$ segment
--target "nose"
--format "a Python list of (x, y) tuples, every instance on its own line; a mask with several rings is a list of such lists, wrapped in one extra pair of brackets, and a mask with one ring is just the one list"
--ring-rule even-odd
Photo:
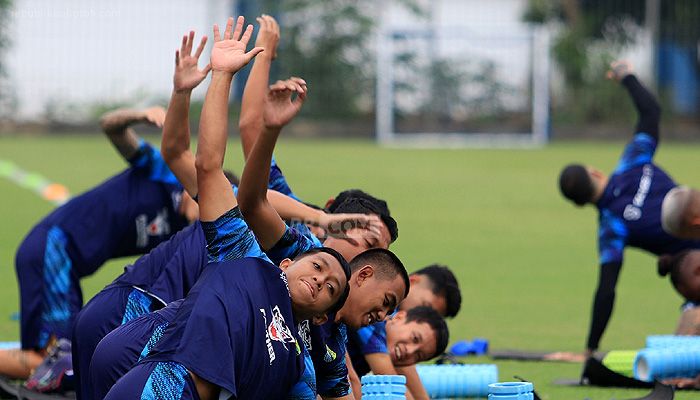
[(406, 345), (406, 349), (407, 355), (411, 356), (409, 357), (414, 357), (414, 356), (417, 352), (419, 350), (420, 346), (419, 344), (412, 343)]

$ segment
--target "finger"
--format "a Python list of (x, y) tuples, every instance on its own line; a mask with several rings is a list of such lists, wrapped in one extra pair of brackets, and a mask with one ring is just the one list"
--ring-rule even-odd
[(209, 63), (203, 68), (202, 72), (205, 76), (210, 72), (211, 68), (212, 68), (211, 63)]
[(178, 66), (179, 66), (180, 51), (178, 50), (176, 50), (175, 57), (175, 65)]
[(221, 40), (221, 38), (219, 28), (217, 24), (214, 24), (213, 30), (214, 36), (214, 41), (217, 42)]
[(253, 26), (252, 25), (248, 25), (240, 40), (243, 45), (247, 46), (248, 43), (252, 35), (253, 30)]
[(207, 36), (203, 36), (197, 49), (195, 53), (194, 57), (198, 59), (202, 53), (206, 44), (208, 39)]
[[(231, 39), (238, 40), (241, 34), (243, 27), (244, 22), (245, 20), (243, 16), (239, 16), (236, 21), (236, 25), (232, 35), (231, 36), (231, 32), (230, 28), (228, 31), (229, 35), (227, 37), (227, 39)], [(232, 25), (233, 23), (233, 18), (231, 17), (230, 21)]]
[(182, 54), (186, 54), (185, 51), (186, 46), (187, 42), (187, 35), (183, 35), (182, 40), (181, 46), (180, 49), (180, 53)]
[(301, 85), (305, 85), (307, 84), (305, 80), (299, 77), (292, 77), (289, 79)]
[(262, 47), (255, 47), (247, 53), (246, 54), (246, 63), (250, 62), (252, 59), (260, 53), (264, 51), (264, 48)]
[(186, 55), (191, 55), (191, 53), (193, 45), (195, 33), (194, 31), (190, 31), (186, 45), (185, 52), (182, 53)]

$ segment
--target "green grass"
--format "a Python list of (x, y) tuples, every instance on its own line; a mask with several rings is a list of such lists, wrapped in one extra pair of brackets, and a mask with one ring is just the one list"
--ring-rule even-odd
[[(364, 141), (281, 141), (276, 155), (296, 193), (306, 200), (322, 204), (330, 196), (346, 188), (359, 187), (386, 199), (400, 225), (400, 236), (393, 248), (411, 271), (433, 262), (449, 264), (458, 276), (464, 297), (460, 315), (449, 322), (452, 342), (477, 336), (490, 339), (492, 348), (516, 348), (534, 350), (583, 350), (593, 292), (597, 277), (596, 236), (597, 214), (593, 208), (578, 209), (561, 199), (556, 184), (559, 169), (569, 161), (584, 161), (609, 172), (614, 166), (624, 143), (557, 143), (541, 150), (429, 150), (383, 149)], [(679, 313), (680, 298), (666, 281), (656, 277), (654, 258), (635, 250), (626, 251), (626, 260), (619, 286), (615, 313), (602, 343), (603, 349), (633, 349), (642, 347), (647, 334), (672, 333)], [(37, 172), (68, 187), (75, 194), (89, 188), (124, 167), (124, 163), (101, 135), (90, 136), (0, 137), (0, 159), (11, 160), (27, 170)], [(19, 309), (13, 265), (14, 251), (31, 226), (51, 210), (51, 206), (32, 193), (0, 179), (0, 283), (0, 340), (17, 340), (18, 324), (9, 315)], [(624, 399), (642, 395), (645, 391), (565, 388), (551, 386), (552, 379), (578, 376), (579, 364), (499, 362), (501, 380), (510, 380), (514, 373), (531, 380), (545, 399)], [(680, 182), (700, 187), (700, 170), (696, 167), (700, 145), (663, 144), (655, 160)], [(118, 274), (128, 259), (110, 261), (98, 273), (82, 281), (86, 300)], [(237, 144), (228, 151), (227, 166), (240, 172), (241, 154)], [(676, 399), (690, 399), (692, 394), (682, 393)]]

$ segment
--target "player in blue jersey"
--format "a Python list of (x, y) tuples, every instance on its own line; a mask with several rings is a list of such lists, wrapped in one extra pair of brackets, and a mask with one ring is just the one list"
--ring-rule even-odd
[[(348, 334), (348, 352), (355, 373), (360, 377), (371, 371), (376, 374), (396, 374), (395, 368), (411, 366), (435, 357), (444, 352), (449, 339), (449, 333), (444, 319), (432, 307), (420, 306), (404, 311), (398, 311), (385, 322), (378, 323), (352, 331)], [(414, 398), (410, 390), (406, 398)]]
[(559, 179), (560, 190), (565, 197), (579, 206), (593, 204), (599, 211), (598, 245), (599, 249), (600, 275), (593, 305), (592, 318), (588, 336), (585, 355), (590, 355), (597, 347), (612, 313), (615, 296), (615, 289), (622, 266), (624, 248), (628, 246), (639, 248), (654, 254), (675, 253), (688, 248), (700, 248), (700, 242), (678, 239), (664, 232), (661, 225), (661, 207), (664, 196), (677, 185), (668, 174), (652, 162), (659, 140), (660, 107), (651, 93), (647, 91), (632, 73), (630, 65), (625, 62), (614, 62), (607, 77), (617, 79), (628, 91), (637, 109), (639, 118), (632, 141), (627, 145), (616, 168), (610, 176), (594, 168), (578, 164), (571, 164), (564, 168)]
[(241, 217), (236, 200), (221, 172), (226, 143), (227, 105), (233, 74), (263, 49), (258, 47), (245, 54), (245, 48), (252, 32), (252, 25), (243, 31), (243, 18), (239, 17), (234, 31), (232, 17), (229, 21), (222, 41), (215, 25), (215, 43), (211, 58), (213, 73), (202, 113), (196, 162), (201, 218), (207, 240), (210, 263), (178, 311), (175, 321), (167, 328), (152, 353), (113, 386), (106, 398), (132, 398), (136, 396), (154, 398), (279, 398), (285, 395), (300, 376), (304, 368), (302, 350), (296, 339), (295, 319), (323, 320), (326, 312), (336, 304), (341, 305), (347, 293), (347, 276), (344, 272), (342, 256), (330, 249), (322, 248), (313, 251), (294, 263), (286, 259), (280, 266), (285, 272), (270, 264)]
[(102, 119), (103, 130), (119, 152), (130, 164), (129, 168), (55, 210), (31, 230), (18, 249), (16, 257), (16, 269), (20, 292), (22, 350), (0, 353), (0, 374), (24, 379), (42, 360), (47, 346), (54, 339), (69, 338), (73, 319), (82, 306), (82, 295), (78, 280), (93, 273), (108, 259), (130, 255), (145, 253), (177, 232), (198, 216), (197, 205), (183, 192), (182, 187), (164, 163), (157, 150), (139, 138), (129, 126), (138, 123), (148, 123), (161, 127), (166, 111), (157, 107), (144, 110), (119, 110), (108, 113)]

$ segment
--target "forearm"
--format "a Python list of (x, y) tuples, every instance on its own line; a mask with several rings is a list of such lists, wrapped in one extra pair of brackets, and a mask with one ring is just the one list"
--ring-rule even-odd
[(323, 221), (324, 212), (308, 206), (282, 193), (272, 190), (267, 190), (267, 200), (277, 212), (281, 218), (287, 221), (299, 221), (319, 226)]
[(244, 89), (242, 100), (239, 127), (244, 158), (247, 159), (260, 133), (263, 129), (263, 117), (264, 101), (267, 91), (269, 76), (272, 60), (272, 54), (267, 54), (264, 52), (257, 57), (252, 67)]
[(618, 262), (601, 265), (601, 271), (597, 290), (594, 298), (591, 322), (587, 343), (587, 349), (593, 351), (597, 349), (601, 338), (606, 328), (612, 313), (614, 307), (615, 293), (615, 287), (621, 266)]
[(630, 74), (625, 77), (621, 82), (625, 86), (633, 101), (637, 110), (639, 118), (636, 131), (646, 133), (659, 140), (659, 126), (661, 113), (661, 109), (653, 94), (650, 93), (639, 81), (634, 75)]
[(241, 178), (241, 183), (238, 193), (238, 201), (248, 223), (264, 249), (269, 249), (273, 247), (284, 233), (286, 228), (284, 221), (279, 216), (267, 199), (267, 185), (272, 155), (280, 130), (276, 129), (266, 129), (255, 143), (248, 157)]
[(171, 170), (192, 197), (196, 196), (198, 192), (196, 177), (195, 158), (190, 149), (189, 111), (191, 91), (188, 90), (179, 92), (174, 90), (172, 94), (164, 124), (161, 145), (161, 154)]
[(100, 124), (103, 131), (107, 136), (120, 154), (126, 159), (131, 158), (137, 152), (139, 144), (139, 138), (133, 130), (128, 127), (134, 123), (143, 122), (145, 117), (143, 112), (139, 110), (127, 109), (119, 109), (104, 114), (100, 119)]
[(408, 390), (415, 400), (429, 400), (429, 396), (422, 383), (416, 369), (415, 365), (404, 367), (396, 367), (398, 373), (406, 377), (406, 386)]
[[(224, 174), (222, 169), (226, 146), (228, 120), (228, 101), (233, 74), (221, 72), (214, 72), (206, 96), (200, 119), (198, 144), (196, 159), (197, 182), (199, 191), (200, 219), (204, 221), (212, 221), (237, 205), (236, 199)], [(228, 190), (218, 190), (224, 187)]]
[(353, 366), (349, 355), (346, 350), (345, 358), (346, 360), (346, 365), (348, 369), (348, 379), (350, 383), (352, 391), (351, 395), (357, 400), (361, 400), (361, 383), (360, 379)]

